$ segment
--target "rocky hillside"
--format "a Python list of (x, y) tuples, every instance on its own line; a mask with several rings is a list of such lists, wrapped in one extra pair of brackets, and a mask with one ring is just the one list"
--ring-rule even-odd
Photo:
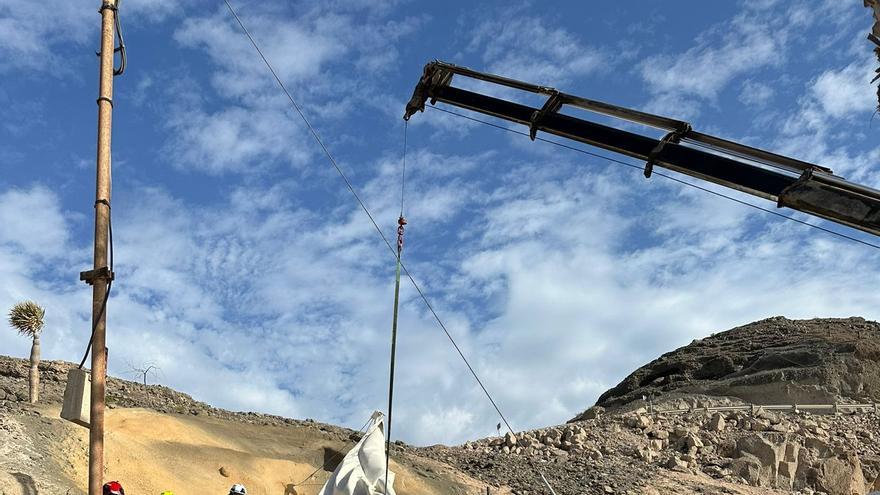
[(880, 402), (880, 325), (860, 318), (795, 320), (776, 317), (716, 334), (664, 355), (632, 373), (622, 383), (602, 395), (597, 404), (566, 425), (480, 440), (458, 447), (435, 447), (426, 453), (489, 483), (511, 486), (515, 493), (543, 493), (541, 472), (558, 493), (652, 494), (657, 493), (777, 493), (862, 495), (880, 488), (880, 418), (870, 406), (861, 413), (840, 408), (840, 414), (780, 413), (757, 408), (744, 411), (712, 412), (704, 409), (680, 414), (658, 412), (665, 410), (753, 404), (819, 404)]
[(539, 472), (544, 474), (558, 494), (679, 494), (704, 493), (756, 494), (793, 493), (801, 494), (862, 495), (880, 489), (880, 419), (876, 414), (842, 415), (780, 414), (765, 411), (722, 413), (691, 413), (676, 415), (650, 415), (643, 409), (620, 414), (602, 414), (600, 409), (594, 409), (595, 418), (559, 426), (471, 442), (460, 447), (434, 447), (425, 453), (488, 483), (512, 486), (515, 493), (544, 493)]
[[(398, 494), (477, 494), (489, 487), (492, 495), (548, 494), (542, 475), (558, 495), (719, 493), (740, 494), (864, 495), (880, 487), (880, 417), (873, 406), (857, 412), (843, 408), (836, 414), (813, 414), (801, 411), (773, 412), (763, 408), (718, 412), (704, 408), (739, 404), (880, 402), (880, 325), (857, 318), (796, 321), (771, 318), (708, 337), (666, 354), (639, 369), (601, 397), (598, 404), (564, 425), (472, 441), (461, 446), (417, 448), (397, 443), (393, 451), (393, 469), (399, 472)], [(132, 480), (137, 493), (158, 492), (169, 487), (200, 486), (198, 493), (217, 492), (233, 478), (246, 479), (253, 493), (314, 494), (335, 464), (334, 453), (345, 451), (358, 437), (356, 432), (334, 426), (255, 413), (235, 413), (215, 408), (167, 388), (111, 379), (108, 385), (108, 475)], [(68, 364), (51, 362), (41, 365), (43, 405), (26, 405), (26, 362), (0, 357), (0, 495), (80, 493), (85, 481), (85, 430), (56, 418)], [(289, 482), (304, 477), (319, 467), (316, 477), (290, 491)], [(686, 413), (662, 412), (691, 407)], [(9, 493), (7, 486), (23, 488)]]
[(597, 405), (614, 410), (647, 396), (660, 403), (679, 396), (697, 394), (714, 397), (730, 397), (757, 404), (830, 403), (845, 400), (880, 402), (880, 324), (859, 318), (796, 320), (774, 317), (715, 334), (663, 355), (632, 373), (619, 384), (598, 397)]

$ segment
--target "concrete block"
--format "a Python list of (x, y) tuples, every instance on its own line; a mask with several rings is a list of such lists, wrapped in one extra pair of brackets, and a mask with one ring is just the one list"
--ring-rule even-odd
[(77, 368), (72, 368), (69, 371), (65, 390), (61, 417), (74, 423), (88, 428), (90, 425), (90, 398), (91, 380), (90, 373), (84, 370)]

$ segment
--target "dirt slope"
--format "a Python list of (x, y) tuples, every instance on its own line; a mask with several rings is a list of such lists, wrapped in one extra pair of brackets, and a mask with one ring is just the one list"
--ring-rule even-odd
[[(312, 479), (297, 487), (295, 493), (308, 495), (316, 493), (338, 459), (337, 452), (346, 452), (354, 442), (341, 440), (335, 435), (308, 428), (248, 424), (216, 418), (160, 413), (144, 409), (115, 409), (108, 412), (106, 426), (106, 479), (120, 479), (129, 493), (149, 494), (171, 489), (178, 495), (224, 493), (234, 481), (244, 483), (252, 494), (279, 495), (293, 493), (288, 485), (301, 482), (317, 468), (324, 466)], [(41, 406), (21, 415), (4, 414), (0, 418), (0, 479), (19, 486), (19, 493), (83, 494), (87, 483), (87, 430), (59, 419), (57, 406)], [(392, 463), (392, 470), (398, 473), (397, 489), (399, 494), (457, 494), (472, 493), (485, 487), (435, 461), (409, 457)], [(228, 477), (219, 473), (222, 466)]]
[[(120, 479), (130, 494), (151, 494), (170, 489), (177, 495), (225, 493), (233, 482), (243, 482), (253, 495), (315, 495), (346, 452), (357, 442), (359, 434), (351, 430), (308, 420), (299, 420), (255, 413), (237, 413), (214, 408), (166, 387), (149, 386), (110, 377), (108, 381), (108, 408), (106, 420), (106, 479)], [(27, 404), (27, 366), (25, 360), (0, 357), (0, 495), (82, 495), (87, 485), (88, 430), (59, 418), (61, 399), (69, 363), (47, 362), (41, 365), (41, 403), (35, 406)], [(400, 495), (485, 493), (486, 484), (478, 482), (443, 463), (420, 456), (415, 450), (402, 445), (392, 459), (392, 469), (398, 474), (395, 488)], [(289, 484), (302, 482), (318, 468), (318, 473), (294, 490)], [(508, 491), (493, 487), (492, 493), (502, 495)]]

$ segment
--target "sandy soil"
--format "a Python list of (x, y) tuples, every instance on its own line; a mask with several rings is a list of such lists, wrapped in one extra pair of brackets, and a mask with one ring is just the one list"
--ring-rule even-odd
[[(117, 409), (106, 412), (106, 479), (119, 479), (130, 494), (157, 494), (164, 490), (173, 490), (176, 495), (224, 494), (234, 482), (244, 483), (253, 495), (314, 495), (330, 473), (323, 469), (293, 491), (292, 483), (299, 483), (320, 466), (330, 467), (342, 457), (335, 454), (347, 451), (354, 442), (343, 442), (319, 430), (310, 428), (253, 425), (200, 416), (172, 415), (141, 409)], [(59, 419), (57, 407), (43, 407), (39, 416), (5, 417), (0, 435), (0, 456), (0, 483), (7, 481), (6, 486), (18, 486), (18, 492), (9, 491), (4, 495), (33, 495), (37, 493), (83, 494), (87, 484), (87, 430)], [(391, 469), (397, 473), (396, 490), (400, 495), (421, 494), (471, 494), (485, 492), (484, 486), (440, 463), (422, 459), (404, 459), (402, 465), (392, 461)], [(13, 430), (15, 434), (11, 441), (3, 435)], [(219, 474), (222, 466), (229, 477)]]

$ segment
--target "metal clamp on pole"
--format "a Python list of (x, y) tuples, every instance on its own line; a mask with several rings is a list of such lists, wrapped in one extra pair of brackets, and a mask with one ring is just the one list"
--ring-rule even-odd
[(562, 106), (566, 102), (559, 91), (553, 89), (550, 96), (541, 109), (533, 113), (530, 120), (530, 127), (529, 135), (531, 140), (534, 141), (541, 122), (548, 113), (556, 113)]
[[(114, 20), (114, 29), (119, 41), (119, 45), (114, 47), (113, 54), (120, 53), (120, 65), (113, 68), (113, 76), (117, 76), (121, 75), (125, 72), (127, 65), (127, 54), (123, 35), (119, 18), (119, 10), (118, 5), (120, 0), (114, 3), (105, 0), (98, 12), (103, 15), (104, 10), (109, 10), (113, 12)], [(101, 52), (95, 52), (97, 56), (101, 56)], [(110, 101), (111, 105), (112, 107), (112, 101)]]
[(666, 144), (670, 142), (677, 144), (693, 129), (689, 123), (684, 123), (683, 127), (672, 131), (667, 134), (659, 141), (657, 145), (650, 153), (644, 169), (644, 174), (646, 178), (650, 178), (652, 174), (654, 165), (659, 155), (663, 150)]
[(112, 281), (115, 280), (115, 274), (109, 267), (105, 266), (101, 268), (80, 272), (80, 280), (85, 282), (89, 285), (94, 285), (95, 281), (100, 280)]

